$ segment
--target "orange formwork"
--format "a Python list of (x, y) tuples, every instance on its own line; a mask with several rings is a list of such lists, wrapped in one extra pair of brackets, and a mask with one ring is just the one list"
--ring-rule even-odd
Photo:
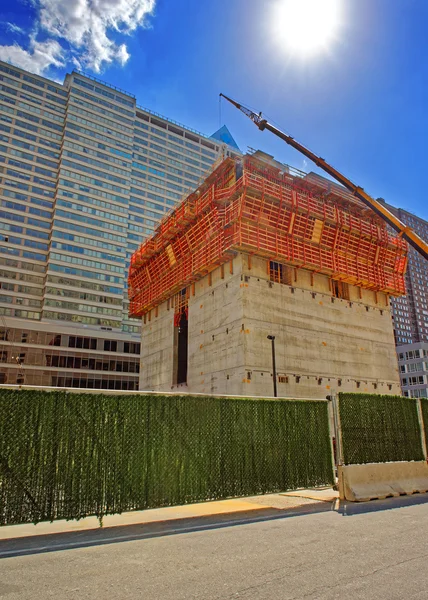
[(229, 158), (223, 161), (198, 189), (178, 205), (158, 226), (153, 236), (145, 241), (132, 257), (128, 278), (131, 317), (140, 317), (182, 289), (224, 263), (230, 261), (237, 252), (245, 252), (328, 275), (332, 278), (375, 291), (382, 291), (392, 295), (405, 294), (404, 277), (407, 261), (407, 245), (401, 238), (390, 235), (384, 221), (348, 193), (337, 186), (332, 190), (321, 182), (283, 172), (250, 154), (239, 161)]

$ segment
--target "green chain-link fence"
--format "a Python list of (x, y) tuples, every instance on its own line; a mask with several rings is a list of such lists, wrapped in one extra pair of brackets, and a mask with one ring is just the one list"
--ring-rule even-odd
[(64, 518), (68, 519), (107, 514), (228, 497), (250, 495), (334, 483), (326, 402), (251, 400), (155, 395), (111, 395), (0, 389), (0, 524), (7, 524)]
[[(339, 393), (339, 411), (341, 426), (343, 457), (344, 464), (355, 464), (424, 460), (416, 399), (394, 396), (348, 393)], [(428, 409), (425, 414), (428, 418)]]

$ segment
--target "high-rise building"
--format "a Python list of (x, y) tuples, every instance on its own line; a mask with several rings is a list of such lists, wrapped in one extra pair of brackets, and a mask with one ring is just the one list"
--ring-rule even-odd
[[(392, 298), (391, 304), (396, 345), (410, 344), (428, 342), (428, 262), (413, 248), (409, 246), (408, 265), (405, 278), (406, 284), (406, 295), (398, 298)], [(389, 210), (395, 214), (404, 224), (410, 226), (423, 240), (428, 241), (428, 222), (402, 209), (387, 205)]]
[(204, 178), (218, 158), (238, 152), (227, 129), (222, 129), (210, 138), (138, 106), (135, 97), (115, 87), (76, 72), (67, 75), (63, 85), (0, 62), (0, 383), (122, 389), (138, 389), (140, 323), (128, 317), (127, 278), (130, 257), (145, 236), (152, 232), (159, 219)]

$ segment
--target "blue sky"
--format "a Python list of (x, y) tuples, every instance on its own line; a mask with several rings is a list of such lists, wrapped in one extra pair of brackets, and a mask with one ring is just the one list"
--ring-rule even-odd
[[(327, 51), (306, 59), (294, 54), (274, 36), (273, 4), (282, 0), (186, 0), (15, 0), (1, 13), (0, 34), (0, 58), (59, 80), (76, 65), (108, 82), (135, 94), (140, 104), (210, 135), (219, 127), (219, 92), (223, 92), (243, 103), (262, 111), (279, 126), (326, 159), (373, 195), (428, 219), (428, 203), (426, 198), (428, 119), (428, 3), (424, 0), (340, 0), (343, 10), (337, 38)], [(267, 132), (261, 132), (237, 110), (222, 102), (221, 116), (243, 151), (248, 146), (262, 149), (284, 162), (305, 170), (314, 168), (303, 157)], [(283, 23), (283, 37), (287, 39), (287, 23)]]

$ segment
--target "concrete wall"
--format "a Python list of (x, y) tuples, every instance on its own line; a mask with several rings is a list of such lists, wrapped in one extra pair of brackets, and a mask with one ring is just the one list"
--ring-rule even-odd
[[(270, 333), (275, 336), (279, 396), (321, 398), (333, 391), (354, 391), (400, 394), (399, 380), (391, 317), (387, 299), (384, 294), (363, 290), (350, 286), (350, 300), (332, 298), (328, 278), (320, 274), (311, 275), (302, 269), (296, 271), (292, 286), (270, 282), (267, 259), (239, 254), (233, 261), (233, 269), (228, 263), (194, 284), (189, 296), (189, 352), (188, 391), (198, 393), (273, 396), (271, 342), (266, 338)], [(159, 309), (159, 315), (143, 325), (141, 379), (140, 389), (170, 390), (176, 388), (173, 384), (173, 357), (174, 353), (173, 308), (168, 311), (165, 302)]]
[(173, 302), (165, 302), (160, 306), (150, 312), (142, 326), (142, 336), (140, 378), (140, 390), (166, 391), (177, 390), (215, 394), (239, 394), (242, 386), (242, 375), (244, 368), (244, 344), (241, 329), (243, 310), (241, 279), (241, 258), (237, 257), (233, 262), (215, 270), (212, 274), (195, 283), (189, 290), (188, 309), (189, 330), (188, 351), (188, 385), (175, 385), (175, 358), (176, 354), (174, 330), (174, 313)]
[(213, 394), (242, 394), (245, 369), (245, 333), (242, 326), (244, 322), (243, 314), (244, 306), (244, 285), (241, 280), (242, 264), (241, 256), (237, 256), (232, 262), (217, 269), (210, 275), (195, 284), (195, 295), (190, 294), (189, 303), (189, 363), (188, 382), (190, 391)]
[(266, 336), (270, 334), (275, 335), (277, 374), (288, 379), (288, 383), (278, 383), (279, 395), (307, 397), (323, 397), (331, 391), (354, 391), (388, 393), (400, 393), (398, 370), (394, 342), (391, 316), (385, 295), (363, 290), (361, 300), (358, 288), (349, 285), (350, 301), (331, 297), (328, 277), (316, 273), (312, 285), (309, 271), (300, 270), (296, 271), (297, 279), (292, 286), (268, 282), (266, 260), (253, 257), (250, 270), (247, 261), (243, 260), (243, 273), (249, 278), (244, 301), (245, 328), (248, 332), (246, 350), (247, 367), (254, 370), (251, 381), (247, 386), (254, 395), (262, 395), (272, 389), (272, 383), (266, 384), (266, 371), (271, 372), (271, 343)]
[(168, 308), (169, 304), (165, 301), (162, 305), (148, 314), (142, 324), (142, 337), (140, 371), (140, 379), (139, 390), (170, 391), (172, 386), (173, 377), (174, 355), (174, 309)]

